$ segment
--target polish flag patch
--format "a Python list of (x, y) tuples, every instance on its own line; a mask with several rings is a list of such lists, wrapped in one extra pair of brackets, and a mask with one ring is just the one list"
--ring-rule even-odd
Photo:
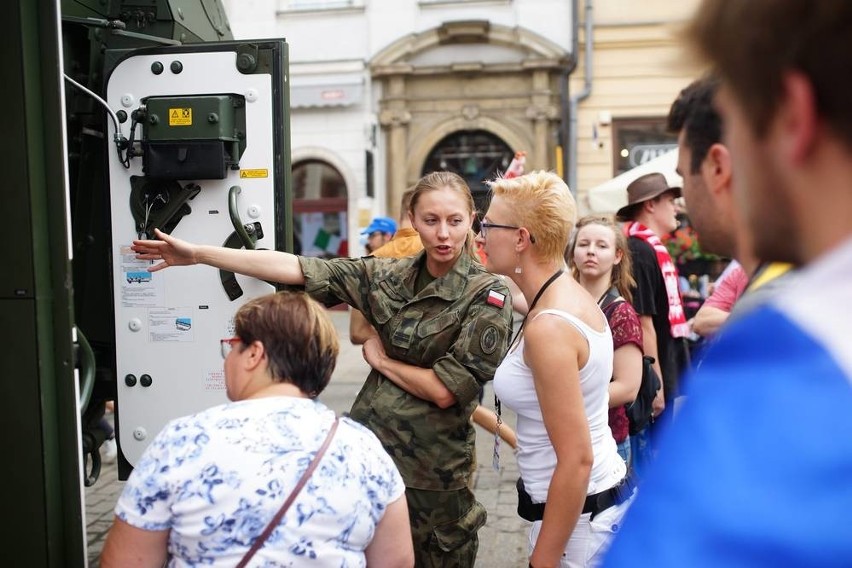
[(503, 307), (505, 303), (505, 295), (498, 292), (494, 290), (490, 290), (487, 299), (487, 304), (493, 305), (499, 308)]

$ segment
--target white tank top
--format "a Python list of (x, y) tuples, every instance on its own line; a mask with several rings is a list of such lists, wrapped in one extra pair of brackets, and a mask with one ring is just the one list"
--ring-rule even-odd
[[(517, 414), (517, 436), (518, 440), (517, 463), (527, 491), (535, 502), (546, 502), (549, 485), (556, 463), (556, 455), (544, 425), (531, 371), (524, 361), (524, 341), (522, 337), (517, 347), (507, 354), (495, 372), (493, 388), (500, 401)], [(550, 309), (540, 311), (535, 317), (551, 313), (575, 326), (586, 339), (589, 347), (589, 360), (579, 372), (580, 384), (589, 427), (594, 458), (587, 495), (598, 493), (617, 484), (626, 473), (626, 467), (619, 455), (608, 422), (608, 386), (613, 372), (613, 346), (611, 332), (607, 325), (603, 331), (596, 331), (578, 318), (564, 311)]]

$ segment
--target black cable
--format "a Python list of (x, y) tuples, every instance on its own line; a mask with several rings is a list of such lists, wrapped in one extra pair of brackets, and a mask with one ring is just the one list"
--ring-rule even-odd
[(125, 156), (122, 163), (127, 170), (130, 166), (130, 160), (133, 156), (133, 146), (135, 142), (135, 134), (136, 128), (139, 123), (139, 113), (138, 109), (132, 115), (132, 119), (127, 147), (125, 151)]

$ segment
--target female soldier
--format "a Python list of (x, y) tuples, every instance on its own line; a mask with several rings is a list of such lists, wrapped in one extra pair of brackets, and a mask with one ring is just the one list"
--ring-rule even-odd
[(613, 355), (612, 339), (605, 318), (590, 295), (564, 271), (563, 255), (574, 222), (575, 206), (569, 189), (557, 175), (546, 172), (534, 172), (512, 179), (499, 179), (491, 183), (493, 197), (478, 238), (487, 252), (487, 269), (510, 276), (529, 301), (529, 311), (508, 353), (495, 374), (494, 392), (517, 414), (519, 485), (519, 514), (533, 522), (530, 533), (530, 566), (578, 567), (595, 564), (620, 521), (633, 488), (626, 481), (626, 468), (618, 453), (608, 425), (608, 384), (612, 375)]
[(343, 301), (362, 312), (379, 334), (364, 344), (363, 351), (373, 369), (352, 407), (351, 416), (373, 430), (397, 465), (405, 483), (417, 566), (473, 566), (478, 546), (477, 530), (485, 523), (486, 512), (467, 488), (475, 464), (474, 433), (470, 420), (481, 386), (492, 377), (506, 350), (511, 320), (510, 294), (500, 278), (487, 273), (475, 258), (473, 235), (474, 202), (464, 179), (447, 171), (425, 175), (416, 185), (408, 214), (425, 248), (419, 255), (401, 259), (367, 257), (326, 260), (296, 256), (276, 251), (237, 250), (188, 243), (157, 231), (158, 241), (134, 241), (134, 249), (140, 259), (163, 260), (149, 270), (200, 263), (270, 281), (304, 286), (308, 294), (329, 306)]

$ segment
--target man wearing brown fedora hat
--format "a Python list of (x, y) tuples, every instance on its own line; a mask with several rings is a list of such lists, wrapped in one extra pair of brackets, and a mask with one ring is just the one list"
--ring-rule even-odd
[[(627, 187), (628, 204), (617, 212), (617, 219), (624, 222), (623, 229), (626, 235), (633, 262), (633, 276), (637, 283), (633, 293), (633, 305), (642, 323), (644, 355), (655, 358), (655, 367), (664, 384), (654, 402), (654, 413), (658, 420), (671, 415), (678, 384), (678, 377), (685, 364), (686, 356), (684, 338), (690, 335), (679, 293), (677, 269), (660, 237), (675, 230), (678, 225), (675, 202), (681, 193), (680, 188), (670, 186), (662, 173), (649, 173), (634, 180)], [(636, 441), (636, 464), (640, 474), (647, 451), (643, 452), (641, 446), (649, 441), (640, 433)]]
[[(626, 188), (628, 203), (617, 211), (616, 216), (619, 221), (630, 221), (636, 218), (643, 204), (661, 196), (666, 193), (670, 193), (673, 199), (680, 197), (681, 193), (681, 187), (671, 187), (662, 173), (655, 172), (642, 175), (631, 182)], [(677, 228), (677, 222), (675, 219), (673, 229), (664, 228), (664, 232), (671, 232)]]

